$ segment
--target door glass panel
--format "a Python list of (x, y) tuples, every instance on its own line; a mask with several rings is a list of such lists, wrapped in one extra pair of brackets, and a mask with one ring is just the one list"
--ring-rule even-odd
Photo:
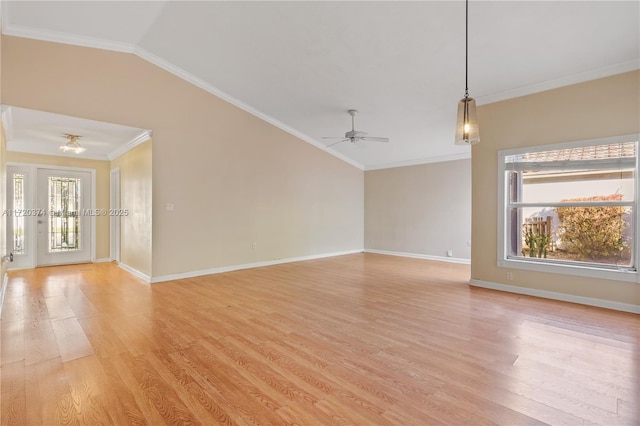
[(55, 253), (73, 251), (77, 251), (81, 249), (80, 244), (81, 224), (79, 212), (81, 204), (81, 178), (61, 177), (49, 176), (48, 181), (49, 219), (48, 234), (48, 249), (49, 253)]
[(24, 200), (24, 174), (15, 173), (12, 180), (13, 198), (12, 214), (13, 224), (13, 245), (12, 249), (13, 254), (18, 255), (25, 254), (24, 238), (25, 230), (24, 211), (25, 207)]

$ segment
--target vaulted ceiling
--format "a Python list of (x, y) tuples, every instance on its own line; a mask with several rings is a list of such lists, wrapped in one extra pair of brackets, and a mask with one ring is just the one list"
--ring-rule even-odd
[[(453, 146), (456, 105), (464, 93), (464, 1), (365, 2), (175, 1), (71, 1), (19, 1), (2, 3), (3, 33), (135, 53), (320, 147), (328, 142), (322, 136), (340, 136), (352, 127), (347, 109), (357, 108), (356, 129), (392, 139), (389, 143), (342, 143), (325, 149), (366, 169), (470, 157), (469, 147)], [(469, 93), (482, 104), (640, 68), (640, 3), (636, 1), (497, 1), (491, 2), (471, 1), (469, 7)]]

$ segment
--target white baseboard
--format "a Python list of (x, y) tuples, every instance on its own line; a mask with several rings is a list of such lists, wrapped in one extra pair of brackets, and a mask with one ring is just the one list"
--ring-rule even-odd
[[(6, 269), (9, 271), (15, 271), (28, 269), (32, 269), (38, 267), (35, 265), (28, 265), (24, 266), (16, 267), (10, 267)], [(106, 263), (111, 262), (111, 258), (98, 258), (100, 259), (95, 259), (90, 262), (91, 263)], [(61, 264), (63, 265), (41, 265), (44, 266), (62, 266), (66, 264)], [(88, 262), (83, 261), (78, 263), (79, 264), (86, 263)], [(75, 263), (73, 263), (68, 264), (71, 265)]]
[(638, 305), (580, 296), (550, 291), (510, 285), (501, 284), (474, 279), (470, 279), (469, 284), (473, 286), (503, 291), (507, 292), (527, 295), (550, 299), (575, 303), (609, 309), (631, 313), (640, 314), (640, 306)]
[(1, 317), (3, 304), (6, 290), (8, 282), (8, 275), (9, 274), (5, 273), (3, 278), (2, 285), (0, 289), (0, 319)]
[(129, 266), (123, 263), (119, 263), (118, 266), (124, 270), (141, 279), (147, 283), (151, 283), (152, 281), (150, 276), (141, 272), (136, 269)]
[(150, 283), (156, 283), (181, 279), (228, 272), (239, 270), (268, 266), (287, 263), (331, 257), (364, 252), (360, 249), (356, 250), (352, 250), (314, 255), (290, 258), (286, 258), (268, 261), (228, 266), (175, 274), (152, 277)]
[(365, 249), (364, 252), (369, 253), (397, 256), (422, 259), (440, 261), (452, 263), (465, 264), (470, 264), (471, 262), (469, 259), (430, 255), (411, 253), (390, 251), (371, 249)]
[(35, 268), (35, 266), (23, 266), (19, 267), (7, 267), (6, 271), (18, 271), (22, 270), (31, 269)]

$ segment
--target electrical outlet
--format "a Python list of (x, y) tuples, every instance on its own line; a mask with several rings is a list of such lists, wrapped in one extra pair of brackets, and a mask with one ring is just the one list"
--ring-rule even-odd
[(446, 253), (447, 257), (452, 257), (453, 255), (453, 251), (452, 249), (448, 249)]
[(506, 275), (507, 280), (513, 280), (513, 272), (507, 272)]
[(254, 251), (257, 247), (257, 244), (254, 240), (254, 242), (252, 242), (252, 248)]

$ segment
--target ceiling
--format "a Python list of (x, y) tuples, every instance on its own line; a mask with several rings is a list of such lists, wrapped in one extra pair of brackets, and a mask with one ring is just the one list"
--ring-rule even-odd
[[(464, 95), (464, 1), (354, 2), (316, 1), (257, 2), (239, 1), (129, 1), (45, 2), (2, 2), (3, 33), (135, 53), (313, 144), (364, 169), (370, 169), (470, 157), (470, 148), (453, 145), (457, 101)], [(469, 7), (469, 87), (471, 96), (483, 104), (640, 68), (640, 1), (580, 1), (471, 1)], [(341, 143), (325, 149), (323, 136), (341, 136), (352, 127), (347, 109), (357, 108), (356, 129), (391, 139), (390, 143)]]
[[(76, 157), (101, 160), (111, 160), (150, 138), (150, 132), (143, 129), (39, 111), (11, 106), (2, 106), (2, 118), (7, 144), (7, 150), (12, 151)], [(87, 150), (83, 154), (64, 153), (59, 150), (60, 146), (65, 145), (68, 141), (66, 134), (79, 135), (78, 143)]]

